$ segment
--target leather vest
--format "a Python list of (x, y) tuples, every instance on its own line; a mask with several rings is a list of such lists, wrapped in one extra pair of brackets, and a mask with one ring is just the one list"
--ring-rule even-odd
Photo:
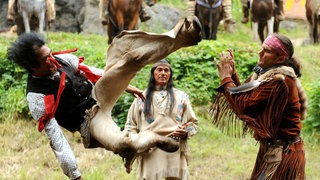
[[(84, 120), (85, 110), (91, 108), (96, 102), (91, 96), (91, 92), (93, 85), (88, 79), (77, 73), (75, 74), (73, 69), (69, 66), (61, 61), (58, 57), (55, 57), (58, 62), (63, 66), (57, 70), (61, 73), (62, 71), (66, 72), (65, 87), (61, 95), (59, 104), (55, 113), (55, 117), (59, 125), (72, 132), (73, 132), (79, 129), (80, 125)], [(27, 87), (27, 93), (30, 92), (41, 93), (47, 95), (54, 94), (56, 100), (58, 90), (60, 81), (60, 76), (56, 78), (52, 79), (44, 78), (35, 78), (30, 74), (28, 78)]]

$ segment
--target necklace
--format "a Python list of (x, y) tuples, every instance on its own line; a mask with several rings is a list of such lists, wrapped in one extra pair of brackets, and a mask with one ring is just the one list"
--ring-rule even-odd
[(159, 95), (163, 98), (165, 98), (167, 95), (167, 91), (163, 90), (161, 90), (160, 92), (159, 90)]
[(160, 111), (159, 113), (165, 115), (165, 110), (168, 109), (169, 109), (169, 98), (167, 98), (168, 96), (167, 91), (163, 90), (159, 91), (155, 91), (154, 93), (154, 97), (155, 97), (157, 107), (161, 110)]

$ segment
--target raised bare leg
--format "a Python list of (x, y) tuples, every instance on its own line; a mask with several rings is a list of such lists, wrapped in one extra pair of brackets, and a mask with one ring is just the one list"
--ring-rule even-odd
[(152, 132), (147, 132), (152, 138), (145, 138), (146, 134), (139, 134), (135, 137), (131, 137), (121, 130), (112, 119), (111, 114), (112, 109), (119, 97), (139, 70), (148, 64), (154, 63), (180, 48), (195, 45), (201, 40), (201, 26), (196, 17), (191, 22), (185, 19), (179, 22), (175, 28), (167, 33), (163, 34), (158, 34), (148, 33), (141, 31), (124, 31), (114, 39), (108, 50), (106, 62), (106, 69), (103, 76), (95, 85), (93, 92), (93, 96), (97, 101), (99, 108), (97, 113), (90, 122), (90, 132), (91, 136), (101, 143), (106, 149), (121, 154), (125, 154), (124, 150), (132, 148), (138, 153), (142, 152), (156, 145), (164, 150), (168, 151), (177, 150), (177, 144), (169, 138), (157, 135)]

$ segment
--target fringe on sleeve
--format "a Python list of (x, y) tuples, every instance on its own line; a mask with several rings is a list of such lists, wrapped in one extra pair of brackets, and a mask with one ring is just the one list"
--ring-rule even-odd
[(210, 108), (210, 112), (212, 119), (212, 124), (213, 124), (224, 133), (230, 136), (237, 137), (244, 137), (248, 132), (248, 128), (245, 122), (240, 120), (238, 116), (235, 114), (224, 95), (222, 93), (218, 93), (214, 99), (212, 103)]

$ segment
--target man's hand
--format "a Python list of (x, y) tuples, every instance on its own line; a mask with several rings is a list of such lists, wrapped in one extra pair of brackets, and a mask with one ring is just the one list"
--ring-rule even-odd
[(169, 134), (168, 136), (171, 137), (169, 136), (179, 137), (181, 139), (186, 139), (188, 134), (188, 133), (185, 128), (185, 126), (181, 125), (179, 125), (177, 129)]
[(131, 93), (135, 98), (139, 97), (143, 100), (141, 101), (145, 101), (145, 98), (143, 94), (143, 91), (129, 84), (126, 90), (126, 92)]
[(220, 53), (220, 64), (215, 58), (214, 61), (218, 69), (220, 79), (222, 80), (228, 77), (230, 77), (236, 72), (235, 70), (234, 63), (233, 54), (231, 50), (228, 50), (228, 53), (224, 52)]

